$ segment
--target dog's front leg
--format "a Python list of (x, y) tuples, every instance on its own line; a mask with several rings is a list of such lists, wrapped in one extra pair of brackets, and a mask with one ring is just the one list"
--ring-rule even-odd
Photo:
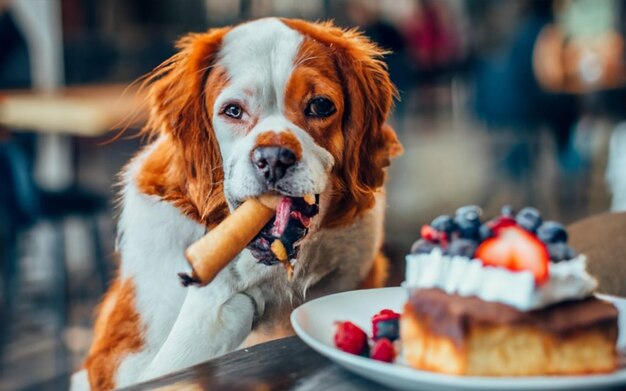
[(168, 337), (151, 363), (141, 374), (138, 381), (145, 381), (175, 371), (185, 368), (236, 349), (251, 331), (254, 318), (257, 311), (262, 311), (263, 303), (257, 288), (248, 289), (245, 294), (239, 291), (227, 281), (228, 270), (224, 270), (215, 281), (205, 287), (190, 287), (175, 323)]

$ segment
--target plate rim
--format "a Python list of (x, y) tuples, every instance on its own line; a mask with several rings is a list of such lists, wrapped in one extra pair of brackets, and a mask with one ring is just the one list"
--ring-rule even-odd
[[(323, 296), (304, 303), (293, 310), (290, 316), (290, 320), (295, 332), (301, 340), (311, 348), (351, 372), (356, 373), (350, 366), (365, 370), (374, 370), (379, 373), (414, 383), (421, 383), (436, 386), (459, 387), (469, 390), (474, 389), (495, 389), (514, 390), (525, 389), (529, 387), (541, 387), (545, 389), (562, 389), (565, 385), (571, 389), (578, 389), (591, 386), (596, 387), (618, 386), (616, 385), (626, 384), (626, 368), (619, 368), (614, 372), (606, 374), (582, 375), (523, 376), (496, 377), (453, 375), (422, 370), (399, 364), (382, 362), (344, 352), (317, 339), (304, 330), (297, 320), (299, 313), (305, 311), (305, 307), (315, 302), (327, 301), (338, 295), (372, 293), (384, 291), (406, 290), (402, 287), (385, 287), (380, 288), (346, 291)], [(626, 300), (625, 298), (602, 294), (597, 296), (608, 301)], [(366, 377), (370, 379), (376, 381), (374, 377)], [(390, 365), (393, 369), (385, 368)], [(513, 382), (522, 384), (509, 384)], [(576, 384), (570, 384), (573, 380)], [(392, 373), (388, 373), (391, 369)]]

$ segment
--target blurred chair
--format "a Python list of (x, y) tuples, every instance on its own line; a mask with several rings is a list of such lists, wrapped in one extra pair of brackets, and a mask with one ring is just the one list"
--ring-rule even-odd
[[(536, 165), (540, 151), (540, 131), (543, 126), (547, 127), (554, 137), (557, 156), (563, 170), (576, 173), (579, 168), (570, 156), (570, 139), (573, 127), (579, 115), (575, 97), (568, 94), (545, 93), (537, 81), (532, 68), (533, 52), (536, 40), (543, 27), (550, 21), (549, 2), (532, 3), (531, 11), (519, 24), (513, 35), (512, 41), (501, 51), (485, 58), (477, 59), (475, 65), (476, 69), (474, 107), (478, 117), (484, 121), (491, 132), (501, 129), (510, 130), (511, 141), (505, 145), (495, 145), (493, 151), (494, 156), (503, 156), (500, 160), (496, 159), (497, 168), (504, 177), (519, 185), (525, 193), (524, 204), (537, 204), (538, 200), (533, 195), (539, 192), (532, 187), (536, 182)], [(487, 192), (486, 198), (490, 196), (492, 192)], [(484, 205), (491, 200), (484, 200)]]
[(65, 373), (69, 370), (68, 357), (63, 339), (63, 334), (68, 324), (69, 314), (70, 282), (68, 276), (68, 267), (66, 263), (64, 227), (65, 219), (70, 216), (79, 216), (89, 224), (94, 250), (93, 258), (104, 290), (108, 281), (109, 271), (105, 254), (103, 250), (97, 220), (99, 214), (107, 210), (107, 198), (82, 189), (72, 188), (54, 192), (38, 188), (32, 177), (32, 167), (26, 154), (13, 142), (0, 143), (0, 183), (6, 184), (0, 188), (0, 211), (1, 221), (0, 242), (1, 250), (3, 299), (0, 316), (0, 359), (4, 348), (11, 339), (13, 316), (20, 292), (20, 257), (18, 245), (21, 235), (36, 223), (42, 221), (52, 224), (55, 237), (51, 258), (53, 262), (53, 304), (58, 321), (56, 329), (56, 365), (59, 373)]
[(623, 236), (626, 231), (626, 212), (620, 213), (606, 213), (594, 215), (574, 223), (568, 226), (569, 240), (573, 248), (582, 253), (586, 254), (588, 259), (588, 268), (591, 274), (597, 278), (599, 283), (599, 292), (602, 293), (626, 297), (626, 254), (626, 241), (623, 240)]

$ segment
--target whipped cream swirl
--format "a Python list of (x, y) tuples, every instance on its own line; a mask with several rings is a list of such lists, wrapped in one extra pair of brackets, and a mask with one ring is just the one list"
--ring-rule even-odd
[(586, 270), (586, 257), (582, 254), (571, 260), (549, 264), (549, 279), (544, 283), (537, 285), (533, 274), (529, 271), (511, 271), (501, 267), (484, 266), (480, 260), (465, 257), (443, 255), (439, 248), (435, 248), (430, 254), (414, 254), (406, 256), (406, 278), (405, 285), (409, 288), (439, 288), (450, 294), (457, 294), (463, 296), (477, 296), (483, 300), (503, 303), (524, 311), (540, 308), (562, 301), (580, 299), (591, 296), (598, 283)]

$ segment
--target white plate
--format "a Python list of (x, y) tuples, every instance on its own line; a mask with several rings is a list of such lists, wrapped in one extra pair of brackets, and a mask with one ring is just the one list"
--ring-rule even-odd
[[(310, 347), (349, 370), (377, 382), (396, 389), (409, 390), (500, 390), (599, 390), (611, 387), (626, 386), (626, 368), (622, 368), (611, 374), (605, 375), (521, 377), (476, 377), (454, 376), (413, 369), (400, 363), (390, 364), (346, 353), (333, 346), (334, 322), (349, 320), (367, 331), (371, 329), (370, 320), (372, 315), (385, 308), (400, 312), (407, 298), (406, 290), (399, 287), (377, 289), (352, 291), (330, 295), (308, 302), (294, 310), (291, 316), (291, 322), (298, 336)], [(620, 336), (618, 346), (623, 347), (626, 341), (626, 300), (603, 296), (603, 298), (613, 301), (620, 310)]]

